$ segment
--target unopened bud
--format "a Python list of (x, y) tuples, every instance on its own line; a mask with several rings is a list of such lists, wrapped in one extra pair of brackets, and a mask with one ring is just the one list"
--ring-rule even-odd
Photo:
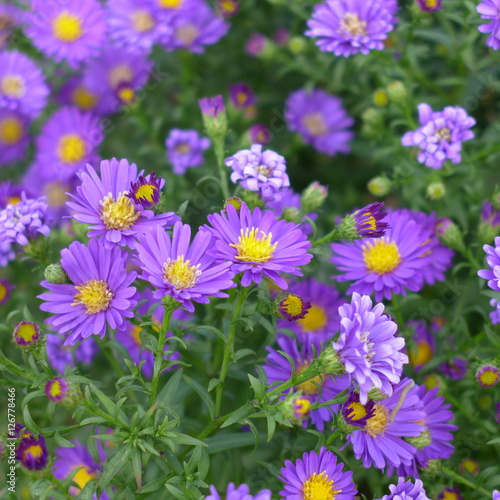
[(59, 263), (55, 264), (51, 264), (47, 266), (44, 272), (44, 276), (47, 282), (54, 284), (61, 284), (68, 283), (69, 279), (66, 273), (62, 267)]

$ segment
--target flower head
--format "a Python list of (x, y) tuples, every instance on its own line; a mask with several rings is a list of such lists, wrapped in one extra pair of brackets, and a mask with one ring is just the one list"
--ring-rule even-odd
[(70, 386), (66, 379), (59, 377), (55, 377), (47, 382), (44, 387), (44, 391), (47, 397), (52, 401), (58, 403), (62, 401), (68, 397), (70, 389)]
[(307, 265), (313, 256), (307, 252), (311, 245), (297, 225), (283, 221), (277, 221), (271, 211), (262, 212), (258, 207), (251, 211), (244, 203), (239, 212), (231, 205), (226, 206), (225, 213), (208, 215), (208, 219), (210, 224), (207, 228), (215, 238), (213, 254), (216, 258), (233, 263), (232, 268), (235, 273), (243, 273), (241, 284), (245, 287), (249, 286), (251, 282), (260, 283), (263, 276), (269, 279), (282, 289), (288, 289), (288, 284), (280, 274), (285, 273), (302, 276), (299, 266)]
[(408, 322), (408, 326), (413, 327), (414, 331), (413, 337), (414, 347), (409, 350), (409, 356), (410, 364), (414, 367), (415, 371), (421, 370), (425, 365), (428, 362), (433, 358), (435, 350), (435, 336), (428, 330), (425, 320), (413, 321)]
[(284, 500), (353, 500), (357, 492), (352, 477), (352, 471), (343, 471), (344, 464), (337, 463), (337, 456), (323, 446), (318, 454), (314, 451), (304, 453), (301, 459), (297, 459), (295, 463), (287, 460), (281, 470), (281, 476), (277, 476), (284, 484), (284, 489), (279, 493)]
[(461, 494), (459, 489), (455, 488), (451, 488), (447, 487), (442, 490), (439, 494), (437, 498), (439, 499), (437, 500), (464, 500)]
[[(236, 487), (234, 483), (229, 483), (225, 495), (226, 500), (271, 500), (271, 491), (267, 489), (263, 490), (254, 496), (250, 495), (250, 491), (249, 486), (245, 484)], [(215, 487), (216, 486), (210, 485), (210, 495), (206, 496), (204, 500), (222, 500), (220, 496)]]
[(94, 339), (90, 337), (80, 342), (76, 342), (73, 346), (69, 345), (64, 345), (64, 337), (50, 332), (47, 336), (46, 350), (47, 348), (47, 357), (51, 367), (59, 373), (64, 374), (69, 369), (75, 368), (75, 362), (89, 365), (98, 353), (98, 346)]
[(477, 370), (476, 375), (476, 379), (482, 387), (492, 387), (496, 385), (500, 380), (500, 371), (496, 366), (492, 365), (484, 365)]
[(71, 284), (51, 284), (45, 281), (40, 284), (49, 290), (38, 297), (43, 301), (39, 309), (53, 314), (45, 322), (53, 325), (59, 334), (67, 334), (65, 345), (72, 345), (77, 341), (95, 335), (104, 336), (108, 325), (113, 329), (125, 327), (125, 318), (133, 317), (132, 309), (136, 304), (136, 288), (130, 286), (137, 276), (135, 272), (126, 273), (126, 257), (123, 251), (117, 247), (107, 249), (95, 239), (91, 239), (88, 247), (76, 241), (61, 252), (61, 265), (71, 281)]
[(87, 83), (83, 79), (82, 75), (79, 74), (68, 79), (61, 87), (56, 97), (57, 103), (66, 107), (73, 107), (77, 108), (81, 111), (88, 112), (92, 112), (97, 115), (101, 115), (106, 114), (101, 111), (101, 106), (106, 106), (106, 104), (102, 103), (102, 95), (90, 89)]
[(210, 231), (199, 231), (191, 244), (191, 227), (178, 222), (174, 226), (172, 238), (162, 228), (157, 228), (139, 236), (139, 242), (136, 248), (138, 259), (137, 263), (142, 269), (143, 273), (140, 277), (148, 282), (155, 288), (154, 297), (160, 299), (168, 295), (178, 301), (190, 312), (194, 311), (193, 301), (200, 303), (209, 303), (209, 297), (228, 297), (222, 290), (234, 287), (230, 261), (215, 263), (216, 259), (206, 251), (214, 244)]
[(199, 105), (203, 115), (208, 115), (216, 119), (221, 113), (225, 113), (225, 106), (223, 97), (220, 95), (212, 97), (206, 97), (199, 100)]
[(393, 385), (399, 383), (404, 363), (408, 363), (408, 357), (400, 351), (405, 347), (404, 339), (396, 336), (397, 326), (384, 312), (384, 304), (373, 305), (369, 296), (361, 296), (354, 291), (351, 304), (345, 304), (338, 309), (341, 319), (341, 328), (339, 340), (332, 345), (339, 355), (340, 360), (345, 366), (346, 371), (359, 387), (361, 404), (366, 404), (369, 391), (373, 388), (378, 389), (389, 396), (393, 393)]
[(21, 465), (26, 469), (30, 471), (38, 471), (43, 469), (47, 466), (49, 459), (49, 455), (46, 446), (44, 437), (40, 435), (36, 438), (30, 432), (26, 437), (22, 437), (20, 440), (16, 450), (16, 459), (20, 461)]
[(456, 357), (451, 360), (443, 363), (437, 367), (444, 375), (452, 380), (459, 380), (465, 377), (467, 370), (468, 365), (467, 361), (458, 357)]
[[(178, 219), (172, 212), (155, 215), (153, 211), (144, 209), (142, 202), (138, 203), (129, 195), (133, 195), (133, 187), (139, 182), (136, 164), (129, 164), (127, 160), (118, 160), (114, 159), (102, 161), (100, 167), (100, 177), (92, 166), (87, 165), (86, 171), (77, 174), (82, 184), (76, 188), (76, 194), (71, 196), (73, 201), (66, 203), (74, 212), (72, 217), (76, 220), (90, 225), (89, 237), (97, 237), (102, 236), (102, 242), (106, 248), (110, 249), (116, 245), (133, 247), (136, 242), (136, 237), (152, 228), (168, 226)], [(139, 172), (139, 178), (144, 173)]]
[(6, 165), (18, 161), (24, 160), (30, 140), (29, 128), (30, 122), (26, 116), (16, 111), (0, 109), (0, 166)]
[(476, 8), (482, 19), (488, 20), (487, 24), (480, 25), (478, 29), (481, 33), (485, 33), (489, 34), (486, 45), (494, 50), (500, 50), (500, 40), (499, 36), (500, 32), (500, 0), (482, 0)]
[(258, 144), (265, 145), (270, 142), (272, 137), (272, 133), (269, 128), (265, 124), (261, 123), (256, 123), (250, 127), (248, 133), (251, 144)]
[(417, 3), (422, 11), (430, 12), (434, 12), (441, 9), (442, 7), (442, 0), (417, 0)]
[(230, 97), (231, 101), (235, 108), (240, 109), (244, 109), (254, 105), (256, 101), (255, 95), (253, 91), (247, 83), (241, 82), (230, 86)]
[(139, 175), (136, 181), (131, 183), (130, 190), (127, 196), (135, 203), (142, 206), (143, 208), (147, 208), (151, 207), (159, 202), (161, 197), (161, 192), (166, 182), (161, 178), (156, 178), (155, 172), (153, 172), (147, 176)]
[(374, 407), (375, 403), (374, 401), (369, 401), (363, 405), (360, 401), (359, 393), (351, 392), (347, 400), (342, 408), (342, 416), (346, 424), (351, 426), (364, 428), (370, 419), (375, 415), (375, 411)]
[(9, 2), (0, 5), (0, 48), (4, 48), (7, 44), (8, 38), (12, 33), (15, 27), (21, 23), (22, 17), (22, 12), (17, 6)]
[(7, 279), (3, 278), (1, 279), (0, 280), (0, 306), (6, 304), (9, 300), (11, 296), (11, 292), (14, 288), (14, 287)]
[(225, 165), (232, 168), (231, 180), (235, 183), (239, 183), (245, 189), (259, 193), (264, 201), (280, 201), (281, 192), (290, 186), (289, 178), (286, 172), (286, 163), (284, 157), (270, 150), (262, 151), (262, 144), (251, 145), (251, 150), (241, 150), (232, 156), (226, 159)]
[(30, 118), (35, 119), (39, 117), (46, 105), (49, 93), (49, 89), (41, 71), (35, 63), (25, 55), (17, 51), (0, 51), (0, 108), (12, 111), (17, 111)]
[(75, 67), (97, 55), (104, 43), (106, 35), (106, 20), (105, 11), (97, 0), (60, 0), (53, 8), (47, 9), (45, 0), (32, 0), (32, 12), (27, 19), (27, 33), (37, 47), (49, 57), (53, 58), (56, 62), (66, 61), (70, 66)]
[(380, 500), (430, 500), (426, 493), (421, 480), (416, 479), (414, 484), (410, 481), (405, 481), (404, 477), (399, 477), (397, 486), (393, 484), (389, 486), (391, 493), (390, 495), (384, 495)]
[(426, 103), (418, 105), (420, 126), (416, 131), (408, 132), (402, 137), (402, 145), (407, 146), (417, 146), (421, 151), (417, 157), (419, 162), (433, 169), (441, 169), (444, 163), (448, 159), (457, 164), (461, 162), (461, 154), (462, 142), (472, 139), (475, 134), (470, 130), (476, 123), (475, 119), (467, 115), (466, 109), (458, 107), (445, 107), (442, 111), (434, 112), (430, 106)]
[[(495, 246), (485, 245), (482, 247), (487, 255), (486, 259), (489, 269), (482, 270), (478, 271), (478, 275), (482, 278), (488, 280), (488, 287), (497, 292), (500, 292), (500, 236), (495, 238)], [(497, 309), (500, 309), (500, 303), (497, 303)]]
[(15, 343), (21, 347), (25, 347), (33, 345), (39, 341), (40, 337), (40, 331), (38, 326), (35, 322), (23, 321), (18, 323), (13, 333), (13, 338)]
[(310, 144), (319, 152), (332, 156), (338, 153), (350, 153), (349, 143), (355, 135), (350, 129), (354, 123), (354, 119), (348, 115), (347, 111), (343, 108), (341, 99), (320, 89), (309, 91), (301, 89), (290, 94), (285, 105), (285, 116), (289, 130), (298, 132), (306, 144)]
[(383, 211), (384, 207), (384, 203), (377, 202), (369, 205), (357, 211), (353, 214), (356, 222), (356, 232), (362, 237), (371, 237), (375, 238), (383, 236), (389, 225), (385, 220), (388, 212)]
[(217, 13), (226, 19), (233, 17), (239, 12), (240, 7), (239, 0), (217, 0), (216, 7)]
[(498, 490), (494, 490), (492, 493), (492, 500), (500, 500), (500, 491)]
[(203, 152), (210, 147), (210, 139), (203, 137), (195, 130), (190, 130), (172, 129), (166, 141), (167, 155), (174, 168), (174, 174), (183, 175), (188, 168), (196, 167), (202, 165), (204, 160)]
[(309, 30), (305, 31), (306, 36), (317, 38), (316, 45), (323, 51), (333, 52), (337, 56), (348, 57), (358, 53), (367, 54), (372, 50), (382, 50), (388, 33), (394, 29), (395, 20), (392, 3), (378, 0), (326, 0), (325, 2), (317, 5), (308, 24)]
[(308, 299), (305, 299), (298, 295), (293, 293), (288, 293), (280, 300), (279, 305), (279, 311), (282, 316), (288, 321), (295, 321), (301, 319), (303, 319), (308, 312), (311, 307), (311, 305)]

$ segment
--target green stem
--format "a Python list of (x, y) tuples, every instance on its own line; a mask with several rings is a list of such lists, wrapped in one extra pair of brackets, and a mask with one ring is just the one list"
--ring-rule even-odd
[(394, 310), (397, 322), (400, 328), (401, 328), (405, 325), (404, 318), (402, 312), (402, 310), (397, 297), (394, 293), (391, 301), (394, 309)]
[(476, 490), (488, 496), (488, 498), (491, 498), (491, 491), (489, 491), (484, 488), (473, 483), (454, 471), (443, 466), (441, 470), (443, 474), (444, 474), (455, 481)]
[(223, 194), (225, 200), (229, 199), (229, 188), (227, 176), (227, 168), (224, 163), (225, 155), (224, 151), (225, 137), (219, 137), (214, 139), (214, 149), (217, 161)]
[(216, 393), (215, 416), (219, 415), (221, 406), (223, 390), (226, 377), (230, 362), (231, 355), (233, 350), (233, 346), (238, 324), (240, 318), (243, 310), (245, 299), (248, 293), (248, 288), (239, 288), (235, 308), (232, 316), (228, 338), (225, 346), (222, 364), (219, 378), (220, 382), (216, 389), (217, 393)]
[(327, 242), (328, 243), (333, 241), (337, 239), (338, 237), (338, 228), (335, 228), (335, 229), (323, 237), (313, 242), (313, 246), (317, 246), (322, 244), (323, 243)]
[(301, 384), (310, 380), (319, 375), (319, 369), (314, 361), (311, 365), (299, 374), (286, 381), (267, 393), (270, 400), (272, 397), (280, 395), (283, 392), (293, 387)]
[(18, 376), (21, 376), (28, 379), (28, 380), (32, 381), (36, 378), (32, 373), (28, 372), (24, 369), (20, 368), (17, 364), (8, 359), (1, 351), (0, 354), (0, 369), (5, 368), (13, 373)]
[(155, 353), (154, 370), (151, 385), (151, 389), (149, 405), (151, 407), (155, 403), (159, 380), (162, 370), (164, 352), (164, 348), (167, 340), (166, 336), (173, 313), (177, 309), (170, 304), (168, 305), (164, 305), (164, 315), (161, 329), (158, 335), (158, 339), (157, 348)]

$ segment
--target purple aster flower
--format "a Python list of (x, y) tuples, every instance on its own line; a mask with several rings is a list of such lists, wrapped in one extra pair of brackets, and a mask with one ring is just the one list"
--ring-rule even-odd
[(394, 211), (389, 214), (387, 219), (390, 227), (386, 231), (385, 236), (373, 239), (363, 239), (352, 242), (347, 242), (332, 244), (333, 254), (332, 261), (342, 273), (334, 278), (340, 281), (354, 281), (347, 293), (357, 292), (363, 295), (368, 295), (375, 292), (376, 301), (381, 301), (384, 297), (390, 299), (393, 294), (399, 294), (406, 295), (406, 289), (413, 291), (419, 291), (424, 285), (424, 275), (423, 268), (429, 264), (431, 259), (427, 253), (432, 247), (430, 232), (425, 230), (403, 211)]
[(383, 211), (384, 207), (384, 202), (375, 202), (353, 213), (354, 219), (355, 219), (356, 233), (363, 238), (369, 237), (376, 238), (383, 236), (389, 226), (388, 222), (386, 222), (387, 212)]
[(35, 322), (21, 321), (15, 328), (13, 334), (13, 340), (18, 346), (25, 347), (31, 346), (38, 342), (40, 338), (40, 331), (38, 326)]
[(500, 302), (498, 299), (492, 298), (490, 301), (490, 306), (494, 308), (494, 310), (490, 312), (489, 317), (490, 315), (490, 320), (493, 325), (500, 324)]
[(95, 163), (99, 161), (98, 149), (104, 137), (102, 125), (97, 117), (90, 113), (80, 111), (76, 108), (67, 107), (57, 110), (46, 123), (37, 139), (37, 151), (34, 162), (39, 166), (39, 173), (47, 180), (67, 181), (71, 179), (89, 163)]
[(91, 364), (98, 351), (98, 346), (94, 339), (90, 337), (80, 342), (77, 342), (73, 345), (64, 345), (64, 337), (56, 334), (48, 333), (46, 347), (48, 360), (52, 368), (61, 374), (66, 374), (67, 368), (71, 369), (75, 368), (75, 361), (87, 365)]
[(10, 204), (4, 209), (0, 211), (0, 242), (7, 242), (16, 243), (22, 246), (28, 245), (30, 239), (35, 239), (40, 234), (46, 237), (50, 234), (50, 229), (46, 222), (46, 217), (47, 205), (45, 197), (34, 199), (28, 199), (24, 191), (21, 195), (21, 201), (14, 205)]
[(8, 303), (9, 299), (10, 299), (12, 290), (15, 288), (7, 279), (3, 278), (1, 279), (0, 280), (0, 306), (5, 304)]
[[(301, 391), (303, 396), (309, 398), (312, 404), (331, 400), (337, 396), (349, 386), (348, 377), (339, 377), (335, 379), (325, 374), (321, 374), (316, 377), (295, 387), (294, 391)], [(280, 334), (277, 339), (279, 350), (289, 355), (294, 362), (296, 376), (309, 367), (315, 356), (322, 349), (319, 340), (313, 340), (309, 343), (299, 344), (296, 340)], [(292, 367), (281, 353), (271, 347), (267, 347), (268, 355), (263, 368), (267, 376), (268, 383), (272, 385), (278, 385), (292, 378)], [(334, 404), (327, 408), (323, 407), (311, 411), (310, 416), (311, 422), (319, 431), (323, 431), (326, 423), (332, 420), (333, 414), (340, 410), (340, 404)], [(303, 426), (307, 427), (309, 419), (304, 419)], [(282, 400), (287, 396), (283, 395)]]
[(311, 307), (310, 301), (299, 296), (299, 295), (292, 293), (288, 293), (281, 299), (278, 305), (278, 311), (288, 322), (303, 319)]
[(107, 6), (109, 36), (116, 46), (123, 47), (133, 52), (138, 51), (149, 53), (153, 45), (158, 42), (161, 37), (170, 31), (169, 24), (160, 22), (159, 9), (151, 0), (109, 0)]
[(28, 118), (22, 114), (16, 111), (12, 111), (4, 109), (0, 109), (0, 166), (2, 166), (25, 159), (26, 153), (30, 140), (29, 130), (30, 122)]
[(39, 471), (43, 469), (47, 466), (49, 459), (49, 455), (46, 446), (44, 437), (41, 435), (36, 438), (32, 434), (21, 438), (16, 450), (16, 459), (20, 461), (21, 465), (26, 469), (30, 471)]
[(85, 112), (91, 112), (98, 116), (102, 116), (109, 113), (109, 103), (103, 102), (103, 95), (89, 88), (88, 83), (84, 81), (84, 77), (80, 74), (71, 78), (63, 84), (55, 97), (58, 104), (65, 107), (74, 107)]
[(368, 401), (364, 406), (360, 401), (359, 393), (355, 392), (351, 392), (347, 400), (342, 407), (342, 418), (347, 425), (358, 427), (365, 428), (368, 422), (375, 414), (375, 401)]
[(270, 129), (266, 125), (262, 123), (256, 123), (250, 127), (248, 132), (249, 138), (251, 144), (259, 144), (266, 145), (271, 141), (272, 137), (272, 133)]
[(435, 113), (428, 104), (423, 103), (418, 106), (420, 126), (416, 131), (408, 132), (402, 137), (402, 145), (407, 146), (415, 146), (421, 150), (417, 158), (420, 163), (434, 169), (441, 169), (444, 163), (448, 159), (457, 164), (461, 162), (461, 154), (462, 142), (472, 139), (475, 134), (470, 130), (476, 123), (475, 119), (467, 115), (465, 109), (458, 107), (446, 107), (441, 111)]
[(361, 296), (354, 291), (351, 304), (345, 304), (339, 308), (341, 323), (340, 338), (333, 345), (339, 356), (340, 360), (345, 366), (346, 371), (359, 387), (361, 404), (366, 404), (370, 390), (376, 388), (388, 396), (392, 395), (394, 385), (400, 381), (403, 365), (408, 363), (408, 357), (401, 351), (405, 346), (404, 338), (396, 337), (397, 325), (384, 312), (384, 304), (373, 305), (369, 296)]
[(157, 204), (160, 200), (161, 196), (161, 191), (165, 184), (164, 179), (160, 178), (157, 179), (155, 173), (154, 172), (144, 177), (143, 175), (139, 175), (136, 182), (131, 183), (130, 191), (127, 195), (133, 202), (140, 205), (144, 208), (147, 208)]
[(284, 500), (304, 500), (324, 498), (329, 498), (337, 500), (354, 500), (357, 491), (354, 484), (351, 471), (343, 471), (344, 464), (338, 463), (336, 455), (323, 446), (318, 454), (314, 451), (304, 453), (301, 459), (297, 459), (295, 463), (287, 460), (281, 470), (281, 476), (277, 476), (284, 484), (284, 489), (279, 493)]
[(442, 7), (442, 0), (417, 0), (418, 5), (422, 11), (430, 12), (434, 12), (441, 9)]
[(477, 29), (482, 33), (488, 33), (489, 35), (486, 45), (494, 50), (500, 49), (500, 0), (482, 0), (476, 8), (477, 12), (481, 15), (481, 18), (490, 21), (486, 24), (480, 25)]
[(488, 201), (483, 202), (481, 216), (481, 220), (483, 224), (487, 224), (493, 228), (498, 228), (500, 225), (500, 210), (496, 210), (493, 204)]
[(136, 288), (130, 286), (136, 277), (136, 272), (126, 272), (126, 255), (119, 247), (107, 249), (95, 239), (91, 239), (87, 247), (79, 242), (73, 242), (68, 249), (61, 250), (61, 265), (73, 284), (51, 284), (44, 280), (41, 285), (50, 291), (37, 297), (43, 301), (39, 309), (54, 314), (44, 322), (54, 326), (58, 333), (67, 335), (64, 345), (72, 345), (77, 341), (94, 335), (105, 336), (107, 324), (112, 329), (121, 329), (125, 327), (125, 318), (133, 317), (132, 309), (136, 306)]
[(206, 97), (199, 100), (199, 105), (201, 110), (204, 115), (208, 115), (216, 119), (221, 113), (225, 113), (225, 105), (223, 97), (220, 95), (212, 97)]
[[(478, 271), (478, 275), (482, 278), (488, 280), (488, 287), (497, 292), (500, 292), (500, 236), (495, 238), (495, 247), (488, 245), (484, 245), (483, 248), (487, 256), (486, 261), (490, 269), (487, 269)], [(497, 309), (500, 310), (500, 301), (496, 305)]]
[(476, 373), (476, 379), (482, 387), (492, 387), (496, 385), (500, 380), (500, 371), (496, 366), (492, 365), (484, 365), (479, 368)]
[[(227, 485), (225, 500), (271, 500), (271, 491), (268, 489), (263, 490), (254, 496), (250, 495), (250, 490), (247, 484), (243, 484), (237, 487), (232, 482)], [(206, 496), (204, 500), (222, 500), (220, 496), (215, 487), (216, 486), (211, 485), (209, 489), (210, 489), (210, 495)]]
[(353, 126), (354, 120), (342, 106), (341, 99), (320, 89), (309, 91), (301, 89), (290, 94), (285, 105), (285, 116), (289, 130), (298, 132), (306, 144), (310, 144), (319, 152), (332, 156), (341, 153), (346, 154), (350, 152), (349, 143), (355, 135), (348, 129)]
[(391, 493), (390, 495), (384, 495), (380, 500), (430, 500), (426, 493), (421, 480), (416, 479), (414, 484), (410, 481), (405, 481), (404, 477), (399, 477), (397, 486), (393, 484), (389, 486)]
[(412, 461), (417, 449), (402, 438), (420, 436), (425, 427), (420, 423), (425, 417), (422, 404), (415, 390), (412, 390), (412, 382), (406, 379), (395, 385), (393, 395), (374, 404), (374, 416), (369, 418), (364, 428), (353, 432), (347, 436), (347, 440), (352, 444), (355, 456), (358, 460), (361, 459), (364, 467), (368, 468), (372, 465), (380, 469), (387, 467), (398, 467), (402, 464), (409, 465)]
[(395, 21), (392, 10), (393, 6), (386, 5), (386, 2), (378, 0), (329, 0), (316, 6), (312, 18), (307, 22), (309, 29), (304, 35), (317, 38), (316, 45), (323, 51), (333, 52), (337, 56), (348, 57), (358, 53), (367, 54), (372, 50), (381, 50), (385, 47), (383, 41), (387, 39), (387, 34), (393, 30)]
[(464, 500), (461, 494), (459, 489), (455, 488), (451, 488), (447, 487), (448, 488), (444, 488), (442, 492), (440, 492), (438, 496), (438, 500)]
[(196, 167), (202, 165), (204, 160), (203, 152), (210, 147), (210, 139), (203, 137), (195, 130), (183, 130), (175, 128), (171, 130), (165, 144), (167, 149), (167, 155), (174, 168), (174, 173), (178, 175), (183, 175), (188, 168)]
[(245, 52), (249, 55), (257, 57), (264, 51), (267, 41), (266, 37), (260, 33), (254, 32), (250, 36), (245, 45)]
[(10, 204), (15, 205), (22, 201), (22, 192), (25, 191), (21, 186), (11, 184), (11, 181), (6, 181), (1, 183), (0, 184), (0, 209), (4, 209)]
[(500, 491), (496, 490), (495, 489), (492, 493), (492, 500), (500, 500)]
[[(76, 189), (76, 195), (70, 195), (74, 201), (68, 202), (68, 206), (74, 211), (73, 218), (78, 221), (89, 224), (91, 230), (87, 235), (92, 238), (101, 236), (106, 249), (110, 249), (116, 245), (134, 247), (138, 235), (158, 226), (163, 227), (168, 226), (178, 219), (172, 212), (155, 215), (153, 211), (144, 209), (142, 204), (137, 204), (128, 196), (131, 185), (137, 183), (137, 165), (129, 164), (127, 160), (119, 160), (113, 159), (100, 162), (100, 177), (93, 167), (87, 164), (87, 170), (77, 174), (82, 183)], [(144, 175), (142, 171), (138, 175)]]
[(207, 227), (215, 237), (214, 256), (219, 259), (232, 262), (234, 273), (243, 273), (241, 284), (245, 287), (250, 285), (252, 281), (259, 284), (263, 276), (269, 279), (282, 289), (288, 289), (287, 281), (279, 274), (286, 273), (302, 276), (299, 267), (308, 264), (313, 256), (307, 251), (312, 245), (297, 225), (283, 221), (277, 221), (271, 211), (262, 211), (257, 207), (251, 212), (245, 203), (238, 212), (232, 205), (226, 206), (225, 213), (208, 215), (208, 220), (212, 227)]
[(232, 169), (231, 179), (234, 183), (238, 183), (245, 189), (259, 193), (264, 201), (279, 201), (281, 196), (281, 192), (287, 189), (290, 185), (289, 178), (286, 172), (286, 162), (284, 157), (271, 150), (262, 151), (262, 144), (252, 145), (250, 150), (246, 149), (238, 152), (225, 160), (225, 164)]
[(288, 329), (295, 332), (300, 342), (307, 343), (318, 339), (321, 343), (330, 340), (337, 333), (340, 327), (340, 316), (338, 311), (340, 306), (345, 303), (345, 300), (340, 294), (335, 287), (325, 284), (312, 278), (307, 280), (291, 283), (289, 289), (290, 292), (306, 299), (310, 302), (310, 307), (303, 318), (295, 321), (279, 321), (277, 324), (277, 330), (284, 329)]
[(59, 0), (52, 8), (48, 9), (45, 0), (32, 0), (32, 10), (27, 19), (27, 33), (33, 42), (46, 56), (51, 57), (58, 62), (65, 61), (74, 68), (96, 56), (104, 44), (106, 36), (106, 18), (105, 11), (97, 0)]
[(256, 100), (255, 95), (253, 91), (249, 85), (244, 82), (241, 82), (230, 86), (230, 99), (235, 108), (240, 109), (244, 109), (255, 104)]
[(0, 5), (0, 48), (3, 48), (7, 46), (8, 38), (12, 33), (15, 27), (21, 23), (22, 16), (22, 12), (15, 4), (8, 2)]
[(452, 380), (460, 380), (466, 376), (468, 363), (467, 361), (457, 357), (456, 357), (451, 360), (441, 364), (438, 368), (444, 375)]
[(170, 17), (170, 25), (172, 32), (163, 37), (160, 42), (167, 50), (185, 49), (193, 53), (202, 54), (205, 50), (205, 46), (215, 44), (226, 34), (229, 29), (229, 24), (214, 13), (207, 3), (202, 0), (183, 0), (181, 7)]
[(428, 330), (425, 320), (420, 320), (418, 321), (412, 321), (408, 322), (408, 326), (414, 329), (413, 337), (414, 347), (409, 349), (409, 359), (411, 364), (416, 372), (420, 371), (424, 366), (427, 363), (433, 358), (435, 351), (435, 336)]
[(233, 281), (234, 273), (230, 270), (232, 262), (223, 262), (216, 264), (216, 258), (206, 252), (213, 244), (213, 237), (209, 231), (200, 231), (196, 234), (192, 243), (190, 243), (191, 229), (189, 225), (184, 225), (179, 221), (174, 226), (172, 238), (161, 228), (157, 228), (139, 236), (139, 242), (136, 247), (138, 258), (137, 264), (141, 267), (143, 273), (140, 278), (146, 280), (155, 288), (154, 297), (160, 299), (168, 295), (178, 301), (190, 312), (194, 311), (193, 301), (200, 303), (209, 303), (209, 297), (227, 297), (228, 295), (220, 291), (236, 286)]
[(47, 397), (53, 402), (59, 403), (68, 397), (69, 393), (70, 387), (68, 383), (65, 378), (59, 377), (55, 377), (47, 382), (44, 387), (44, 391)]
[[(56, 458), (52, 466), (53, 474), (56, 479), (63, 480), (67, 478), (75, 469), (79, 469), (73, 477), (72, 482), (78, 485), (69, 487), (69, 493), (73, 496), (77, 497), (88, 482), (99, 477), (103, 470), (101, 466), (97, 464), (88, 450), (84, 445), (77, 441), (73, 441), (75, 447), (71, 448), (58, 447), (55, 451)], [(108, 500), (108, 495), (104, 492), (99, 498), (99, 500)], [(101, 463), (105, 461), (104, 453), (100, 452)], [(93, 500), (98, 500), (94, 494)]]
[(99, 56), (91, 60), (84, 68), (82, 84), (92, 95), (100, 96), (99, 103), (96, 108), (97, 113), (104, 115), (118, 111), (123, 106), (123, 98), (126, 94), (129, 100), (134, 100), (135, 93), (143, 87), (147, 82), (153, 67), (152, 63), (143, 52), (131, 52), (111, 44), (103, 49)]
[(16, 256), (15, 252), (12, 247), (12, 243), (8, 241), (0, 241), (0, 267), (6, 267), (10, 261), (14, 260)]
[(49, 90), (44, 77), (41, 71), (35, 63), (25, 55), (16, 51), (2, 51), (0, 54), (0, 108), (15, 111), (16, 110), (30, 118), (35, 119), (38, 117), (46, 106)]

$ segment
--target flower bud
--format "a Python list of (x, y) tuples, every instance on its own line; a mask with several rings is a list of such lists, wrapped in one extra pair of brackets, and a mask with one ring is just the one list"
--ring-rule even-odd
[(36, 345), (40, 338), (40, 331), (37, 323), (24, 321), (18, 324), (15, 329), (13, 333), (13, 339), (16, 344), (21, 348), (26, 349), (32, 347)]
[(429, 199), (433, 200), (437, 200), (442, 198), (446, 195), (446, 190), (445, 185), (441, 182), (433, 182), (428, 185), (426, 189), (426, 195)]
[(480, 367), (476, 372), (476, 380), (482, 387), (487, 388), (497, 385), (500, 379), (500, 374), (499, 370), (496, 366), (489, 364)]
[(469, 458), (462, 460), (462, 461), (459, 465), (459, 470), (460, 474), (464, 475), (468, 473), (475, 475), (479, 474), (480, 468), (479, 463), (475, 460)]
[(392, 185), (391, 181), (387, 177), (383, 176), (377, 176), (370, 180), (367, 186), (370, 193), (375, 196), (380, 197), (385, 196), (390, 193)]
[(388, 96), (387, 92), (383, 89), (377, 89), (373, 94), (373, 102), (375, 106), (380, 107), (386, 107), (388, 104)]
[(463, 239), (463, 235), (459, 227), (450, 220), (448, 219), (442, 218), (437, 220), (435, 231), (441, 242), (453, 249), (461, 252), (465, 252), (465, 245)]
[(220, 95), (212, 97), (207, 97), (199, 100), (199, 105), (202, 112), (203, 122), (209, 136), (215, 140), (222, 138), (227, 134), (227, 116), (223, 97)]
[(430, 445), (432, 442), (432, 438), (430, 433), (428, 429), (425, 429), (419, 436), (409, 437), (407, 438), (407, 442), (413, 446), (418, 449), (421, 449), (425, 447)]
[(387, 92), (389, 100), (394, 103), (399, 105), (403, 105), (406, 101), (407, 97), (407, 93), (406, 89), (404, 85), (401, 81), (395, 81), (387, 86)]
[(45, 444), (45, 440), (41, 434), (37, 439), (32, 434), (27, 437), (23, 437), (19, 443), (16, 452), (16, 459), (20, 461), (22, 467), (30, 471), (39, 471), (43, 469), (48, 465), (49, 459), (49, 455)]
[(69, 279), (66, 273), (62, 267), (59, 263), (55, 264), (51, 264), (47, 266), (44, 272), (44, 276), (47, 282), (54, 284), (61, 284), (68, 283)]
[(59, 377), (55, 377), (47, 382), (44, 388), (44, 391), (46, 395), (51, 401), (56, 403), (60, 403), (67, 399), (69, 395), (70, 391), (70, 386), (66, 379)]
[(11, 285), (7, 279), (0, 279), (0, 305), (6, 304), (9, 300), (11, 295), (11, 291), (14, 287)]
[(239, 212), (243, 204), (243, 202), (240, 198), (236, 197), (229, 197), (224, 203), (223, 211), (225, 213), (228, 206), (231, 205)]
[(296, 425), (302, 425), (303, 421), (307, 419), (310, 415), (311, 403), (310, 399), (306, 396), (302, 395), (301, 391), (289, 394), (279, 406), (282, 414), (292, 423)]
[(308, 186), (302, 193), (301, 198), (301, 205), (304, 213), (314, 212), (322, 206), (328, 195), (328, 188), (315, 181)]
[(300, 36), (294, 36), (292, 37), (291, 37), (288, 43), (288, 47), (293, 54), (299, 54), (304, 52), (307, 47), (307, 43), (304, 37)]
[(328, 375), (337, 375), (345, 373), (345, 366), (340, 360), (339, 356), (331, 344), (321, 352), (318, 358), (318, 365), (321, 373)]

